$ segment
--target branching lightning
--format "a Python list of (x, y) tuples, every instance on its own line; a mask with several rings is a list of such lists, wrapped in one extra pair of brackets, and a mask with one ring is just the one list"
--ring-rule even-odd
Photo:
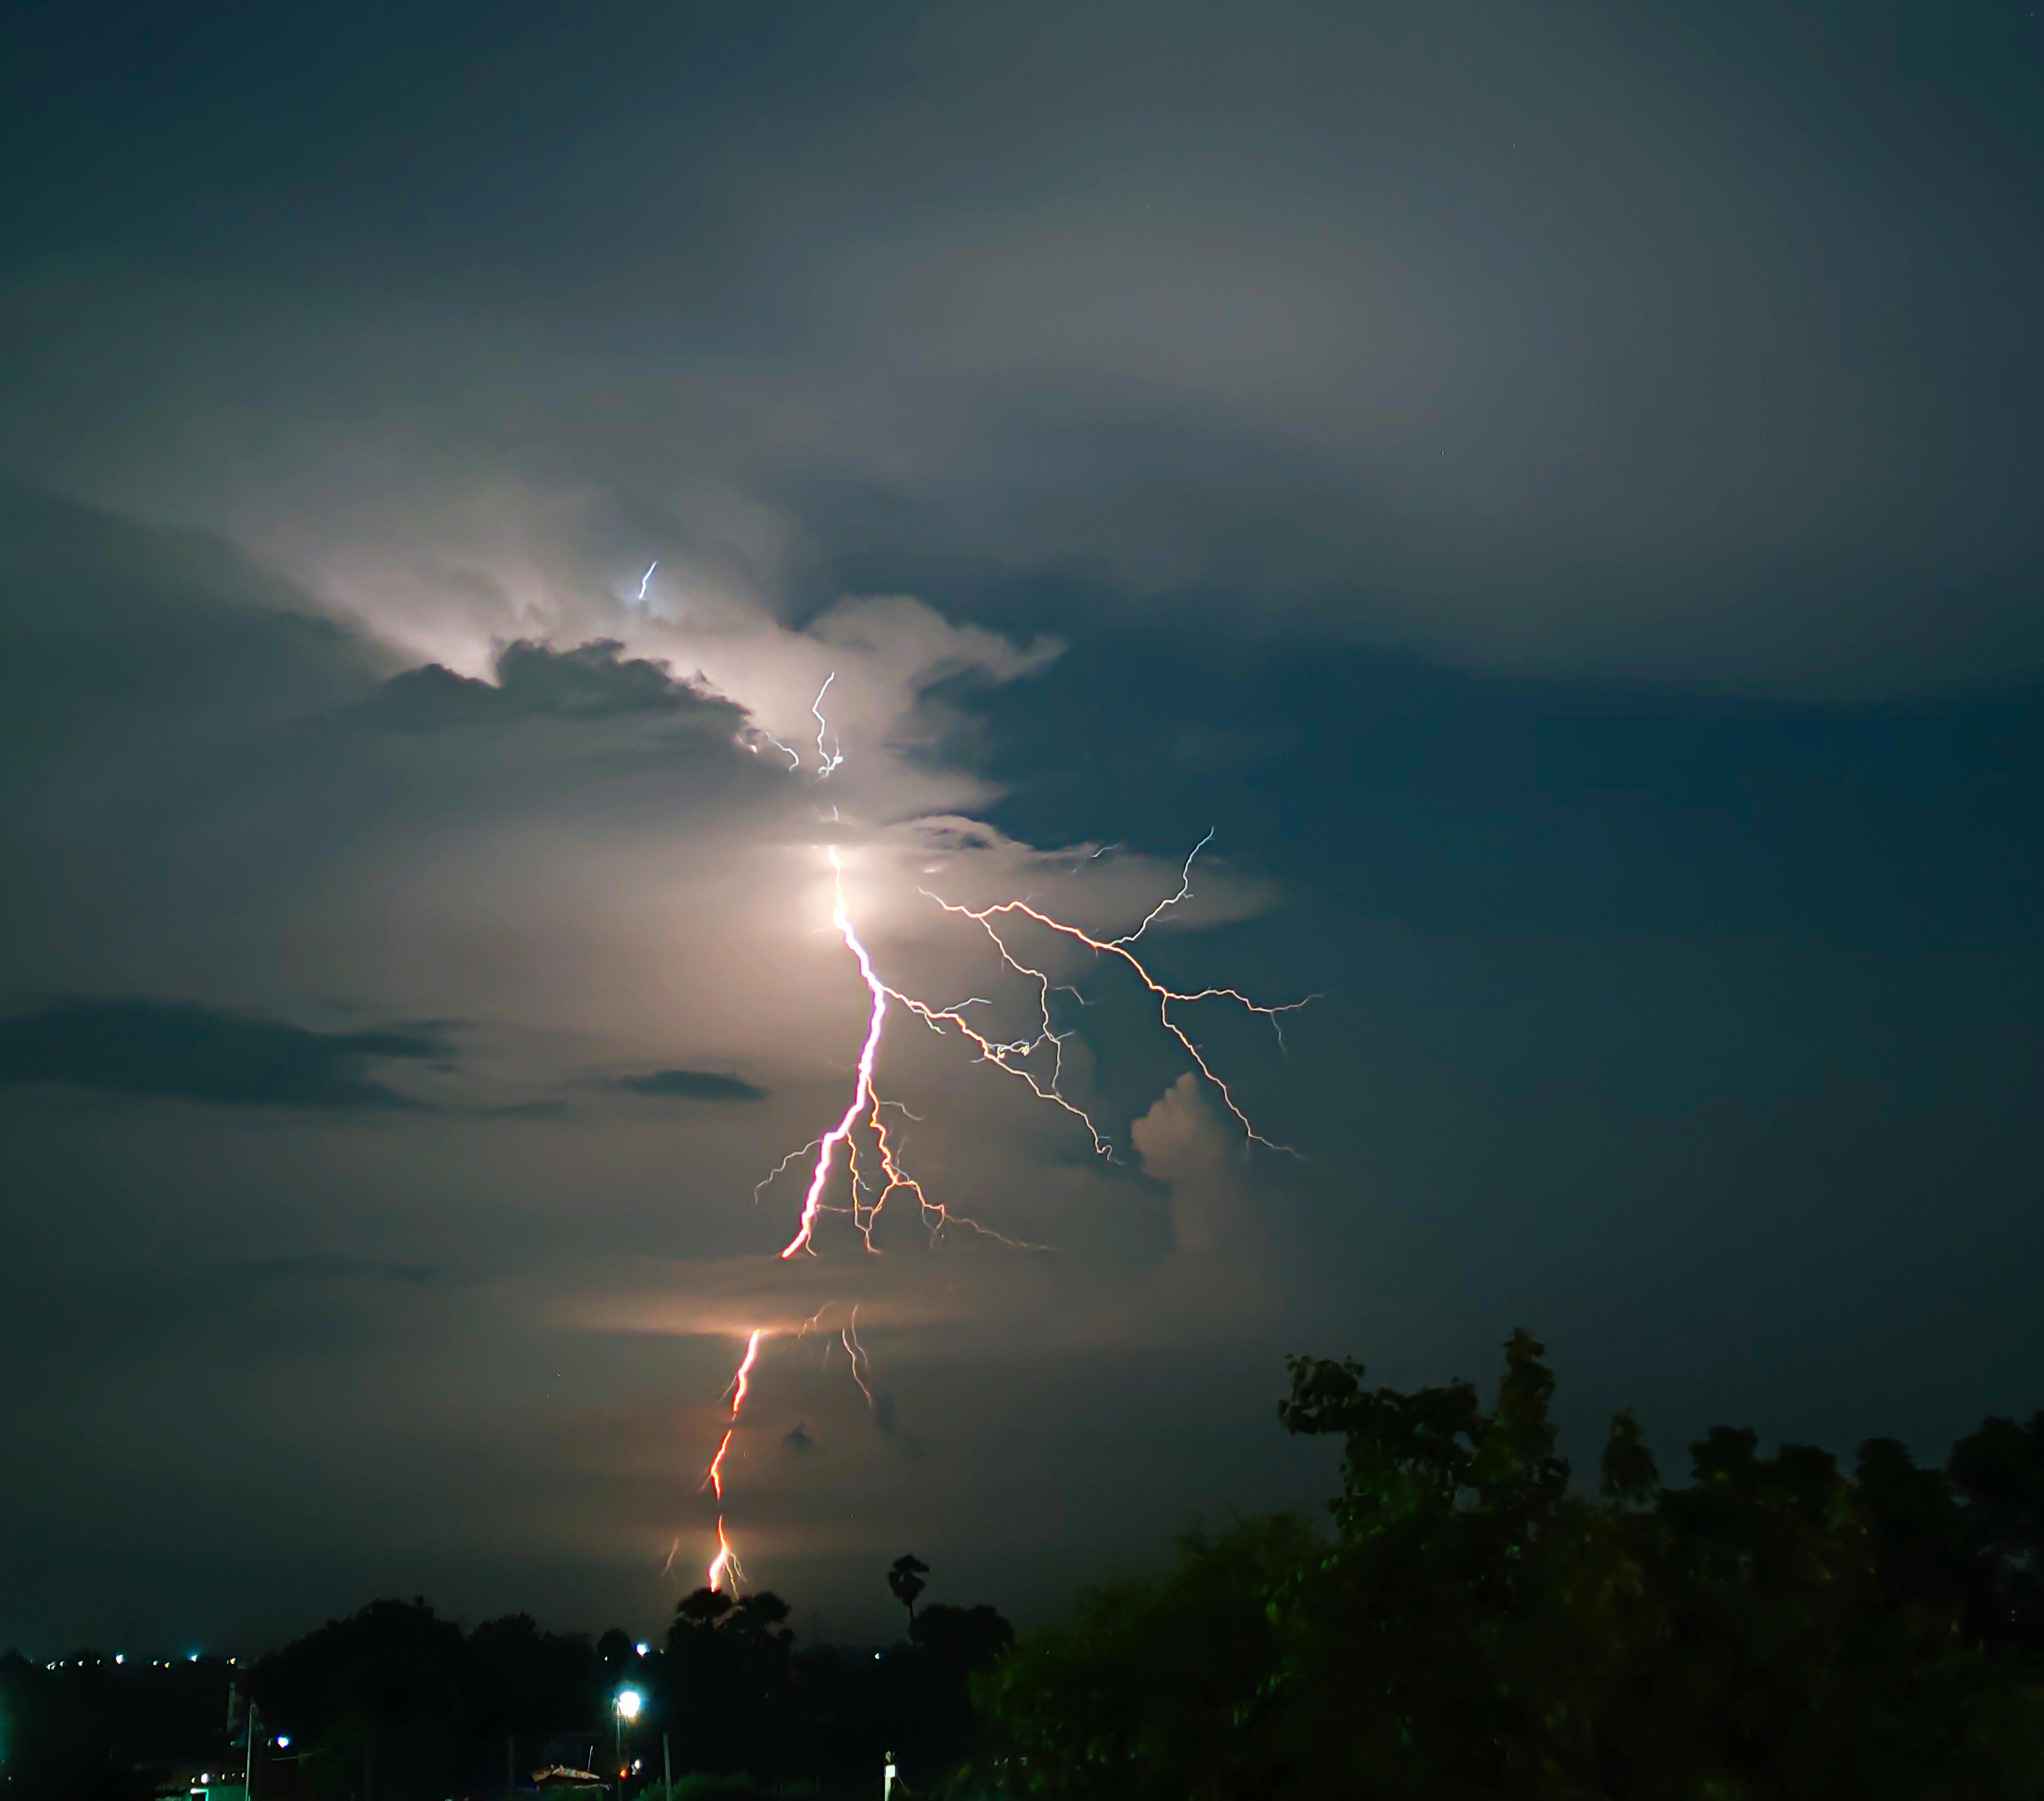
[(720, 1512), (717, 1523), (717, 1553), (707, 1569), (707, 1586), (715, 1593), (728, 1581), (734, 1591), (740, 1589), (744, 1580), (743, 1566), (727, 1537), (724, 1518)]
[[(1003, 1040), (973, 1026), (965, 1010), (994, 1004), (981, 995), (941, 1006), (918, 999), (885, 979), (852, 920), (837, 846), (826, 850), (832, 875), (832, 925), (849, 952), (868, 995), (868, 1013), (850, 1096), (838, 1119), (820, 1136), (784, 1156), (754, 1189), (755, 1201), (792, 1165), (809, 1159), (809, 1176), (796, 1227), (779, 1257), (816, 1253), (816, 1233), (824, 1214), (847, 1215), (869, 1253), (878, 1254), (874, 1232), (889, 1201), (905, 1191), (912, 1197), (933, 1242), (955, 1225), (1016, 1246), (1015, 1241), (951, 1210), (904, 1169), (885, 1114), (890, 1107), (915, 1120), (904, 1104), (879, 1093), (877, 1073), (891, 1005), (898, 1006), (941, 1037), (955, 1033), (982, 1062), (1024, 1083), (1035, 1098), (1067, 1114), (1088, 1133), (1096, 1153), (1112, 1158), (1115, 1145), (1086, 1110), (1062, 1091), (1065, 1041), (1053, 1018), (1053, 995), (1066, 995), (1081, 1006), (1093, 1004), (1074, 984), (1057, 981), (1051, 970), (1025, 960), (1013, 935), (1025, 923), (1126, 967), (1156, 1002), (1158, 1020), (1241, 1129), (1246, 1142), (1296, 1156), (1296, 1151), (1262, 1134), (1175, 1010), (1216, 1000), (1270, 1022), (1281, 1050), (1283, 1018), (1320, 997), (1275, 1004), (1259, 1002), (1232, 986), (1178, 989), (1159, 979), (1133, 949), (1158, 919), (1191, 898), (1193, 864), (1216, 836), (1211, 828), (1185, 857), (1178, 890), (1157, 902), (1129, 933), (1101, 937), (1041, 910), (1025, 897), (975, 908), (917, 890), (946, 916), (973, 922), (992, 944), (999, 966), (1034, 989), (1035, 1027), (1022, 1037)], [(742, 1583), (743, 1570), (728, 1535), (723, 1507), (724, 1468), (768, 1328), (751, 1330), (729, 1390), (731, 1412), (703, 1481), (717, 1500), (717, 1551), (707, 1572), (711, 1589)], [(825, 679), (809, 709), (817, 722), (816, 780), (828, 779), (845, 761), (840, 741), (831, 733), (823, 704), (836, 676)], [(874, 1406), (869, 1359), (857, 1333), (857, 1307), (837, 1335), (868, 1408)], [(840, 1149), (843, 1153), (847, 1192), (841, 1203), (828, 1199)], [(762, 731), (758, 735), (789, 757), (791, 772), (800, 772), (803, 758), (790, 745)], [(828, 1306), (805, 1322), (797, 1337), (818, 1326)], [(1097, 849), (1074, 868), (1106, 853)]]

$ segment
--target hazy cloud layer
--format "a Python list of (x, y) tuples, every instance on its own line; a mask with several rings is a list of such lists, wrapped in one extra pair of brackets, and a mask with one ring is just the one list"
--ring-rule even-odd
[(348, 1033), (314, 1032), (282, 1022), (244, 1017), (191, 1002), (73, 999), (50, 1002), (31, 1014), (0, 1020), (0, 1086), (56, 1083), (112, 1093), (170, 1097), (238, 1106), (296, 1107), (344, 1111), (407, 1108), (421, 1104), (370, 1078), (369, 1071), (384, 1061), (444, 1060), (451, 1054), (444, 1037), (430, 1029), (389, 1029)]
[(654, 1098), (748, 1103), (764, 1099), (768, 1091), (732, 1074), (684, 1069), (664, 1069), (619, 1079), (615, 1085), (628, 1091)]

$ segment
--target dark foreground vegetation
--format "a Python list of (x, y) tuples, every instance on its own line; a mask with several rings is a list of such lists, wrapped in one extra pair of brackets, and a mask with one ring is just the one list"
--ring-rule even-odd
[[(255, 1661), (118, 1666), (101, 1653), (78, 1653), (47, 1668), (10, 1653), (0, 1658), (0, 1795), (6, 1801), (133, 1801), (160, 1794), (187, 1795), (202, 1774), (227, 1772), (236, 1796), (248, 1762), (248, 1703), (256, 1710), (255, 1788), (259, 1801), (443, 1801), (444, 1797), (528, 1794), (659, 1796), (670, 1756), (675, 1801), (877, 1794), (888, 1752), (916, 1790), (929, 1793), (968, 1748), (974, 1722), (968, 1685), (1012, 1643), (1012, 1630), (991, 1607), (916, 1606), (928, 1568), (912, 1557), (898, 1560), (887, 1580), (908, 1610), (908, 1637), (886, 1648), (796, 1649), (786, 1602), (764, 1591), (737, 1599), (701, 1589), (682, 1600), (664, 1640), (640, 1648), (621, 1630), (589, 1637), (548, 1632), (521, 1614), (463, 1630), (421, 1599), (378, 1601)], [(617, 1699), (629, 1692), (633, 1717), (621, 1718)]]
[(1465, 1383), (1408, 1393), (1365, 1387), (1359, 1364), (1295, 1359), (1284, 1427), (1346, 1443), (1334, 1540), (1289, 1517), (1242, 1523), (1218, 1538), (1193, 1537), (1166, 1577), (1110, 1585), (1083, 1597), (1069, 1624), (1031, 1637), (979, 1686), (985, 1733), (966, 1791), (1086, 1801), (1243, 1801), (1253, 1798), (1541, 1797), (1558, 1801), (1865, 1801), (2044, 1796), (2044, 1420), (1991, 1419), (1954, 1447), (1945, 1469), (1923, 1468), (1892, 1439), (1866, 1442), (1850, 1477), (1824, 1450), (1791, 1444), (1763, 1458), (1751, 1432), (1719, 1427), (1691, 1448), (1691, 1480), (1666, 1487), (1630, 1411), (1612, 1420), (1596, 1499), (1574, 1491), (1548, 1412), (1554, 1383), (1539, 1342), (1516, 1333), (1493, 1411)]
[[(1518, 1796), (1562, 1801), (2044, 1801), (2044, 1420), (1989, 1419), (1930, 1469), (1892, 1439), (1865, 1443), (1850, 1475), (1825, 1451), (1789, 1445), (1762, 1457), (1752, 1433), (1719, 1427), (1692, 1447), (1689, 1481), (1666, 1487), (1630, 1412), (1612, 1420), (1595, 1498), (1573, 1487), (1549, 1415), (1554, 1383), (1535, 1339), (1516, 1333), (1493, 1409), (1466, 1383), (1408, 1392), (1366, 1387), (1359, 1364), (1295, 1359), (1282, 1426), (1344, 1445), (1333, 1533), (1286, 1515), (1189, 1538), (1170, 1572), (1089, 1591), (1066, 1620), (1016, 1645), (992, 1608), (920, 1605), (925, 1566), (900, 1558), (887, 1581), (908, 1611), (908, 1638), (882, 1650), (797, 1649), (777, 1596), (691, 1594), (659, 1645), (548, 1633), (521, 1614), (463, 1630), (420, 1602), (380, 1602), (242, 1668), (117, 1668), (89, 1653), (56, 1669), (0, 1657), (0, 1799), (123, 1797), (166, 1792), (200, 1755), (217, 1763), (251, 1695), (259, 1710), (257, 1795), (411, 1801), (535, 1790), (567, 1792), (582, 1769), (632, 1801), (662, 1793), (662, 1747), (673, 1747), (674, 1798), (879, 1795), (883, 1753), (896, 1753), (901, 1793), (1077, 1801), (1442, 1801)], [(628, 1688), (642, 1704), (625, 1725), (615, 1703)]]

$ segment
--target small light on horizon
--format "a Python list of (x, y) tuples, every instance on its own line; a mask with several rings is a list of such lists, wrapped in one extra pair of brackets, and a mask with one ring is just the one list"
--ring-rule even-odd
[(648, 1654), (649, 1646), (647, 1641), (637, 1641), (635, 1645), (635, 1650), (637, 1656), (643, 1657)]

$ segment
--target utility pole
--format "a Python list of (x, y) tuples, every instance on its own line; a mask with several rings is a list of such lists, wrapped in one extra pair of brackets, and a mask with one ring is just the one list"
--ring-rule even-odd
[(255, 1793), (253, 1780), (256, 1753), (256, 1738), (259, 1725), (258, 1709), (252, 1699), (248, 1705), (246, 1717), (247, 1740), (244, 1780), (244, 1797), (252, 1801)]
[(673, 1790), (670, 1734), (664, 1730), (663, 1734), (663, 1801), (672, 1801)]

